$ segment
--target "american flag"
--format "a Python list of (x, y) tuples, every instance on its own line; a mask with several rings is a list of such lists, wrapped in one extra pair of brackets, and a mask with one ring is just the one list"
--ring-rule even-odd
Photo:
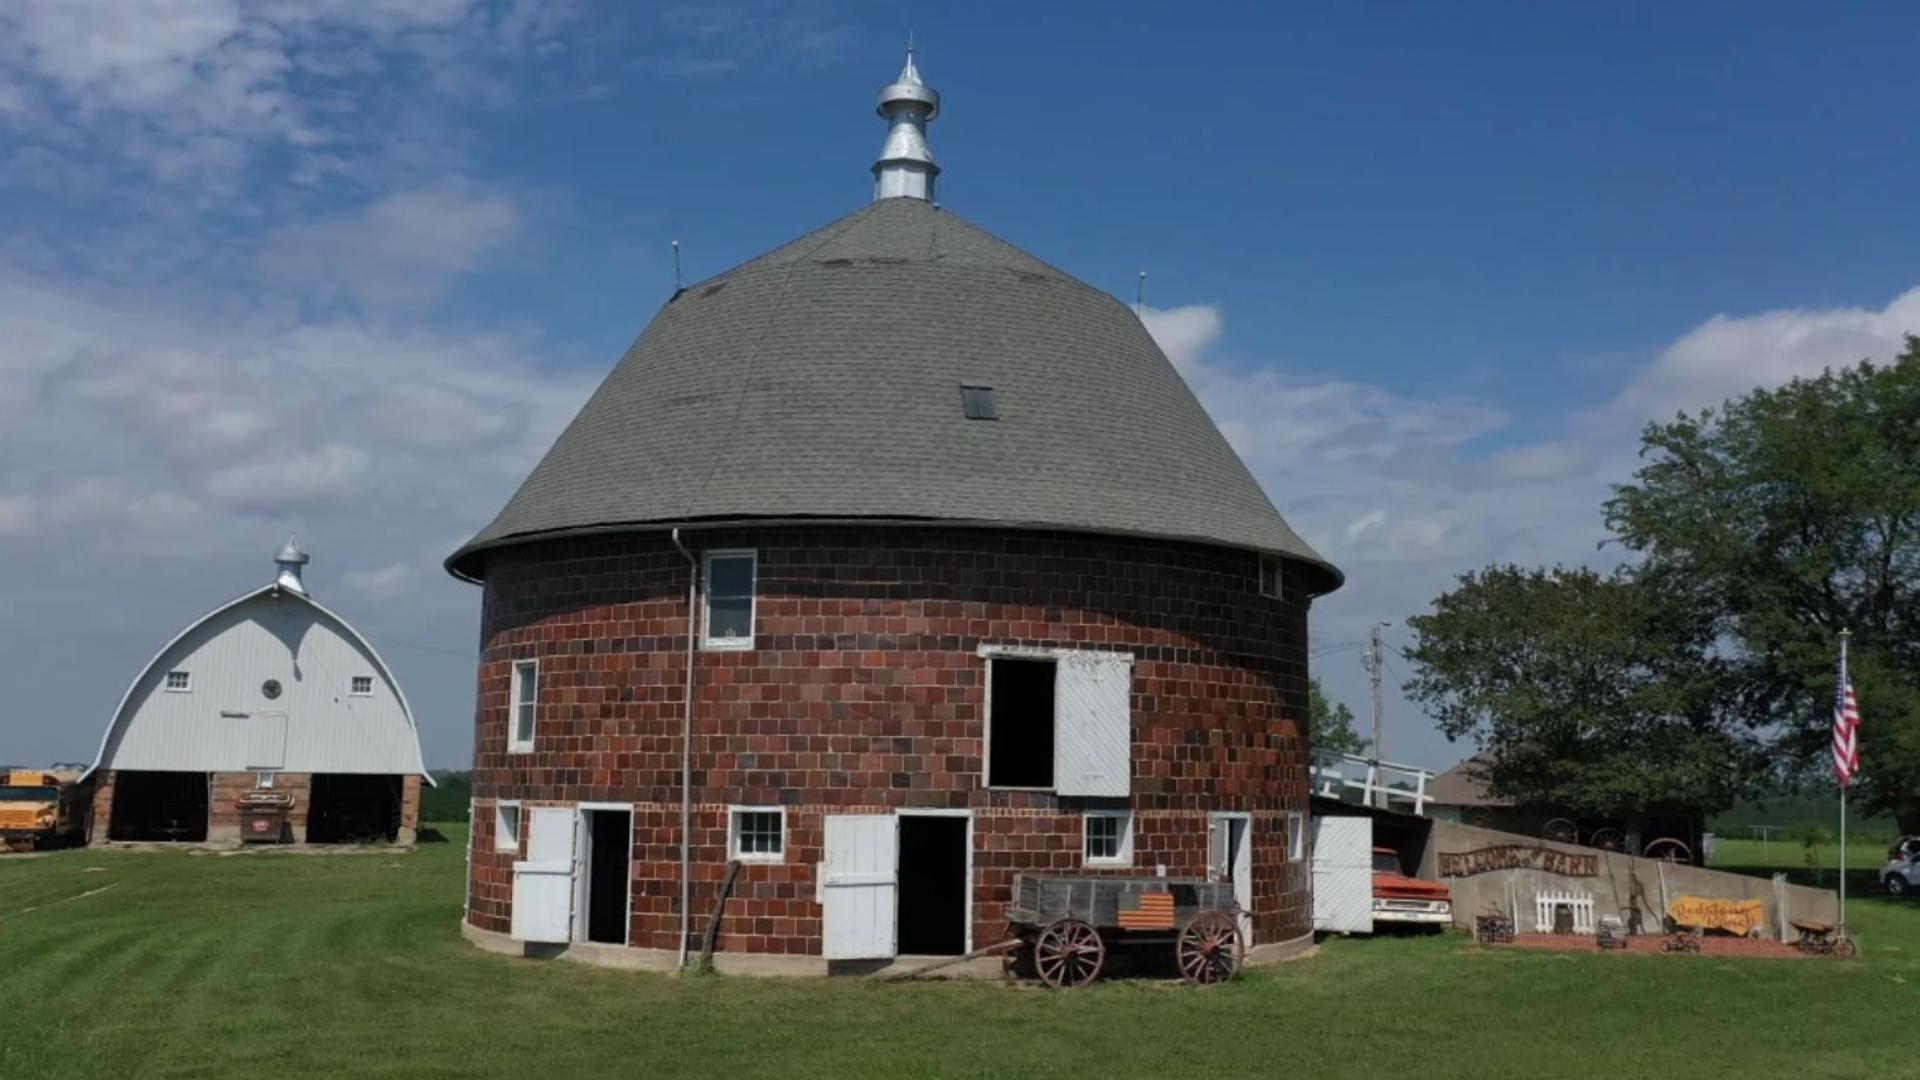
[(1834, 768), (1837, 780), (1842, 787), (1850, 786), (1859, 770), (1858, 734), (1860, 719), (1856, 695), (1848, 680), (1843, 659), (1839, 676), (1832, 731), (1832, 747)]

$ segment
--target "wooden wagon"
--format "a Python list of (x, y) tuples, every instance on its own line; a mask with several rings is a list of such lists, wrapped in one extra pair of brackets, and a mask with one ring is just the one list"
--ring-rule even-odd
[(1228, 981), (1239, 971), (1245, 950), (1232, 883), (1183, 878), (1016, 874), (1009, 920), (1020, 943), (1020, 955), (1047, 985), (1056, 989), (1086, 985), (1099, 976), (1111, 947), (1169, 947), (1182, 977), (1191, 984), (1207, 985)]

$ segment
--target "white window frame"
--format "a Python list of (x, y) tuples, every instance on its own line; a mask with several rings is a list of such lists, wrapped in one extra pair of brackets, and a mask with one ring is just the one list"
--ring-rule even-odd
[[(756, 549), (717, 549), (703, 553), (702, 572), (702, 648), (713, 650), (752, 650), (757, 626), (758, 554)], [(750, 561), (749, 614), (747, 633), (744, 637), (715, 637), (712, 633), (712, 565), (715, 559), (728, 559), (745, 558)]]
[[(1091, 867), (1129, 867), (1133, 865), (1134, 850), (1133, 840), (1134, 826), (1133, 813), (1129, 810), (1088, 810), (1083, 815), (1082, 857), (1084, 865)], [(1091, 836), (1090, 822), (1096, 819), (1109, 819), (1121, 821), (1117, 854), (1110, 856), (1095, 856), (1090, 852)]]
[(1286, 817), (1287, 843), (1287, 862), (1292, 863), (1302, 862), (1306, 857), (1307, 852), (1306, 837), (1306, 814), (1300, 811), (1288, 811)]
[[(1263, 555), (1259, 557), (1257, 587), (1260, 594), (1265, 597), (1275, 599), (1284, 599), (1285, 576), (1284, 561), (1277, 556)], [(1267, 587), (1267, 571), (1270, 566), (1273, 571), (1274, 591), (1269, 591)]]
[[(166, 693), (190, 693), (192, 681), (191, 671), (183, 669), (174, 669), (168, 671), (163, 679), (163, 688)], [(177, 686), (173, 685), (173, 678), (177, 675), (182, 677), (181, 685)]]
[[(495, 803), (495, 832), (494, 851), (499, 852), (519, 852), (521, 848), (525, 816), (521, 803), (516, 800), (500, 800)], [(511, 843), (504, 841), (509, 831), (506, 827), (507, 813), (512, 811), (513, 825), (511, 832)]]
[[(370, 697), (374, 694), (375, 681), (373, 675), (354, 675), (350, 677), (349, 696)], [(358, 688), (363, 680), (367, 689), (362, 690)]]
[[(787, 851), (787, 815), (785, 806), (757, 806), (740, 805), (728, 807), (728, 842), (729, 858), (744, 863), (755, 863), (768, 864), (785, 862)], [(776, 853), (758, 852), (749, 853), (741, 851), (741, 816), (748, 813), (759, 814), (776, 814), (779, 820), (780, 851)]]
[[(510, 753), (532, 752), (537, 732), (540, 691), (540, 663), (538, 659), (515, 660), (512, 665), (509, 690), (508, 737), (508, 749)], [(518, 737), (523, 680), (527, 677), (524, 673), (530, 669), (534, 688), (531, 702), (532, 718), (526, 739), (522, 740)]]

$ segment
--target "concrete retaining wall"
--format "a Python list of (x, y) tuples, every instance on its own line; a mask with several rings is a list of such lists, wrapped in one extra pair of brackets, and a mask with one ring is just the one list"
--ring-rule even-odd
[[(1771, 879), (1652, 860), (1435, 819), (1420, 869), (1420, 877), (1444, 882), (1452, 888), (1454, 923), (1470, 929), (1475, 915), (1507, 910), (1510, 887), (1520, 906), (1518, 929), (1532, 931), (1534, 895), (1544, 891), (1569, 891), (1593, 895), (1596, 918), (1612, 914), (1627, 920), (1630, 907), (1639, 907), (1644, 928), (1656, 933), (1669, 900), (1685, 895), (1717, 899), (1758, 899), (1767, 906), (1766, 936), (1790, 941), (1798, 937), (1787, 923), (1794, 918), (1838, 922), (1838, 899), (1835, 891), (1788, 884), (1777, 886)], [(1501, 869), (1463, 876), (1442, 876), (1439, 872), (1441, 854), (1460, 854), (1509, 845), (1597, 857), (1596, 877), (1563, 875), (1532, 869)], [(1637, 877), (1640, 887), (1637, 899), (1632, 884)]]

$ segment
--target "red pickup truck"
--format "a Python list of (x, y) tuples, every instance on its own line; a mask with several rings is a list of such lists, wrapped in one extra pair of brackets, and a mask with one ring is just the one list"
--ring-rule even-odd
[(1399, 855), (1394, 849), (1377, 847), (1373, 851), (1373, 921), (1417, 925), (1442, 926), (1452, 923), (1450, 889), (1444, 884), (1406, 876)]

